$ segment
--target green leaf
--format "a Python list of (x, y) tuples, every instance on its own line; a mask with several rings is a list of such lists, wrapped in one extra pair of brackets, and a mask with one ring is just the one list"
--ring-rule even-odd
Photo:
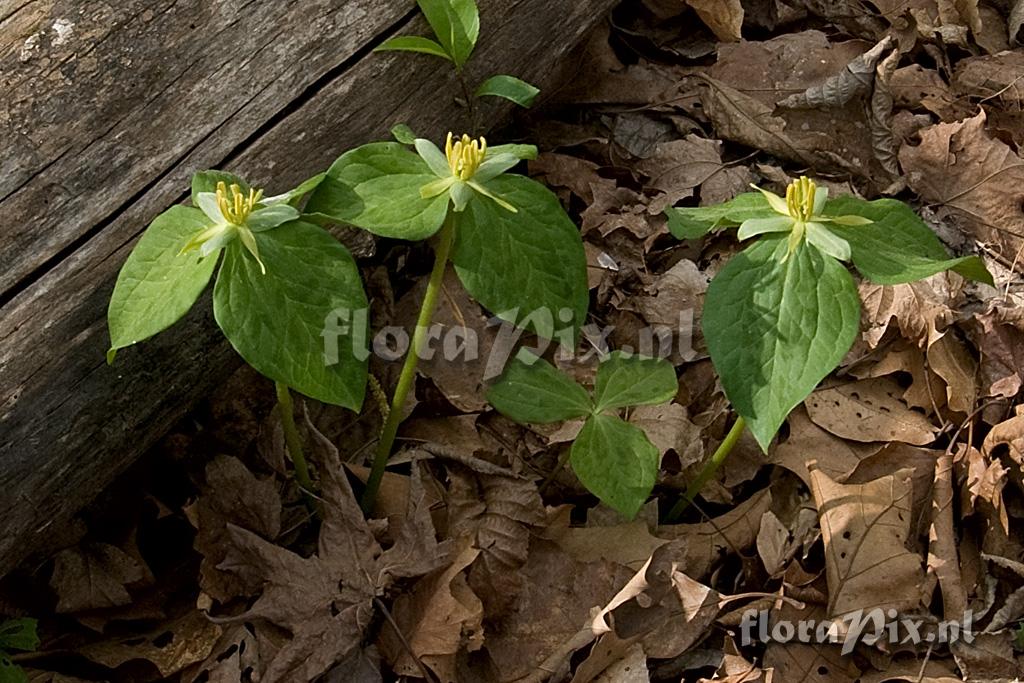
[(860, 306), (857, 289), (848, 271), (837, 261), (804, 242), (783, 262), (788, 236), (763, 238), (732, 258), (710, 284), (704, 306), (703, 329), (708, 349), (726, 394), (763, 449), (767, 447), (790, 411), (813, 391), (817, 384), (837, 366), (852, 344), (859, 330)]
[(357, 267), (349, 251), (322, 228), (295, 220), (276, 229), (254, 235), (268, 272), (263, 275), (257, 262), (237, 240), (228, 246), (214, 293), (214, 317), (235, 349), (257, 371), (310, 397), (356, 410), (361, 407), (366, 383), (366, 331), (351, 323), (356, 313), (368, 307)]
[(418, 137), (416, 134), (407, 124), (399, 123), (391, 128), (391, 132), (396, 141), (404, 145), (413, 145)]
[(969, 279), (992, 284), (992, 277), (978, 256), (951, 258), (937, 236), (917, 214), (905, 203), (892, 199), (882, 199), (869, 202), (849, 196), (828, 200), (824, 213), (831, 216), (852, 215), (864, 216), (875, 222), (867, 225), (851, 226), (828, 223), (827, 227), (850, 244), (852, 261), (864, 277), (878, 284), (897, 284), (916, 281), (946, 270), (952, 270)]
[(426, 54), (452, 61), (451, 55), (446, 51), (444, 47), (437, 42), (428, 38), (417, 36), (401, 36), (389, 39), (374, 49), (374, 52), (389, 51), (405, 51)]
[(182, 206), (174, 206), (156, 218), (144, 233), (120, 270), (108, 308), (108, 324), (112, 352), (151, 337), (175, 323), (188, 312), (208, 283), (216, 265), (218, 251), (203, 259), (196, 252), (181, 254), (181, 250), (191, 238), (209, 226), (209, 221), (199, 209)]
[(666, 360), (625, 354), (620, 351), (614, 351), (598, 368), (595, 385), (595, 396), (596, 412), (629, 406), (650, 405), (666, 402), (675, 396), (678, 390), (678, 382), (673, 365)]
[(487, 188), (518, 209), (515, 213), (501, 207), (489, 198), (476, 194), (459, 218), (452, 258), (456, 271), (469, 293), (482, 305), (500, 317), (549, 339), (564, 331), (574, 336), (585, 320), (589, 299), (584, 248), (577, 228), (566, 214), (556, 196), (537, 182), (521, 176), (507, 174), (487, 181)]
[(491, 147), (488, 147), (488, 156), (496, 156), (500, 154), (510, 154), (522, 160), (535, 160), (538, 155), (538, 150), (535, 145), (525, 144), (504, 144)]
[(474, 0), (416, 0), (419, 6), (444, 49), (451, 57), (457, 67), (461, 68), (468, 60), (474, 48), (479, 35), (479, 13)]
[(34, 651), (38, 648), (40, 641), (37, 631), (38, 620), (30, 618), (20, 618), (5, 621), (0, 624), (0, 650), (13, 650), (29, 652)]
[(523, 107), (530, 107), (540, 92), (538, 88), (520, 79), (507, 75), (496, 75), (486, 80), (477, 90), (475, 94), (477, 97), (488, 96), (500, 97), (511, 101)]
[(412, 240), (424, 239), (435, 233), (442, 225), (448, 206), (448, 193), (426, 199), (420, 196), (420, 187), (438, 180), (420, 157), (398, 142), (380, 142), (362, 146), (344, 154), (327, 170), (327, 175), (307, 203), (306, 212), (328, 220), (355, 225), (380, 236)]
[(660, 464), (659, 452), (642, 430), (615, 416), (605, 415), (592, 415), (587, 420), (571, 448), (570, 463), (581, 483), (604, 503), (627, 518), (633, 518), (651, 494)]
[(770, 206), (761, 192), (743, 193), (728, 202), (708, 207), (669, 207), (665, 212), (668, 218), (670, 232), (678, 239), (696, 239), (719, 227), (729, 227), (737, 225), (750, 218), (770, 217), (778, 215)]
[(204, 192), (209, 193), (215, 192), (218, 182), (223, 182), (228, 186), (234, 184), (238, 184), (243, 194), (248, 194), (250, 187), (246, 181), (237, 175), (223, 171), (215, 170), (206, 170), (194, 173), (192, 177), (191, 186), (191, 200), (194, 206), (198, 206), (197, 199), (197, 195)]
[(322, 182), (326, 176), (326, 173), (321, 173), (302, 182), (298, 186), (284, 194), (284, 202), (295, 207), (301, 198), (315, 190)]
[(543, 359), (538, 358), (524, 349), (511, 361), (503, 374), (487, 393), (487, 400), (503, 415), (521, 423), (545, 424), (567, 420), (589, 414), (593, 408), (591, 400), (584, 388)]
[(0, 683), (30, 683), (27, 675), (21, 667), (13, 663), (4, 653), (0, 652)]

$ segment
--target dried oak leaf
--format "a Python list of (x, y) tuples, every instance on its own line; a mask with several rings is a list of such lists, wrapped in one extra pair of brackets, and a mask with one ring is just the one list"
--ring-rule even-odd
[(198, 501), (186, 511), (197, 529), (194, 547), (203, 557), (200, 569), (200, 585), (204, 592), (222, 603), (239, 596), (251, 594), (259, 585), (247, 585), (238, 575), (221, 571), (217, 567), (225, 558), (228, 548), (227, 541), (227, 524), (247, 529), (269, 540), (276, 539), (281, 527), (281, 499), (273, 479), (259, 479), (237, 458), (221, 455), (207, 465), (205, 486)]
[(867, 483), (852, 485), (839, 484), (817, 469), (811, 471), (813, 497), (817, 507), (825, 546), (826, 574), (829, 590), (828, 616), (837, 618), (856, 610), (889, 609), (904, 611), (918, 608), (922, 602), (921, 586), (924, 582), (922, 558), (906, 549), (912, 514), (912, 470), (902, 470)]
[(416, 467), (414, 473), (406, 521), (395, 545), (383, 552), (358, 506), (339, 462), (329, 460), (324, 468), (323, 493), (324, 517), (320, 532), (317, 554), (307, 558), (267, 541), (251, 531), (232, 525), (227, 527), (230, 546), (226, 558), (219, 568), (264, 583), (261, 595), (247, 612), (220, 620), (225, 623), (264, 622), (288, 632), (291, 636), (272, 657), (264, 660), (263, 681), (312, 680), (329, 670), (359, 645), (373, 612), (373, 601), (398, 579), (422, 576), (441, 565), (447, 548), (437, 543)]
[(58, 596), (57, 613), (73, 613), (91, 610), (124, 606), (133, 601), (126, 586), (141, 581), (147, 573), (136, 559), (117, 547), (104, 543), (86, 543), (77, 547), (62, 551), (55, 557), (53, 574), (49, 583)]
[(921, 143), (916, 146), (904, 145), (900, 152), (900, 162), (907, 175), (909, 184), (925, 201), (940, 205), (944, 211), (957, 219), (970, 235), (979, 240), (995, 245), (1007, 263), (1013, 262), (1024, 245), (1024, 161), (1005, 143), (991, 136), (985, 128), (986, 114), (982, 110), (976, 117), (953, 123), (941, 123), (920, 131)]

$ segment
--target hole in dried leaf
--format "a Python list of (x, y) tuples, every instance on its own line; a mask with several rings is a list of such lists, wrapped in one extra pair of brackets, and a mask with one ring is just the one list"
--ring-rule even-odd
[(845, 540), (849, 540), (850, 539), (852, 535), (850, 531), (848, 530), (843, 532), (842, 536)]
[(823, 666), (818, 666), (817, 671), (818, 675), (823, 676), (824, 676), (828, 675), (829, 671), (827, 667)]

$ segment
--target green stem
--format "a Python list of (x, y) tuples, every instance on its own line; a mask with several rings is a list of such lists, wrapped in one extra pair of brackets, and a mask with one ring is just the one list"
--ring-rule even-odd
[(675, 522), (692, 502), (711, 478), (712, 478), (738, 441), (745, 428), (745, 420), (741, 417), (737, 417), (736, 421), (722, 442), (696, 478), (689, 485), (683, 497), (671, 509), (665, 519), (666, 524)]
[(455, 213), (449, 211), (439, 235), (434, 262), (413, 335), (390, 406), (390, 410), (382, 430), (371, 472), (361, 502), (364, 511), (367, 515), (372, 511), (388, 459), (392, 450), (408, 395), (413, 386), (419, 358), (427, 339), (427, 334), (436, 309), (444, 275), (453, 242), (456, 225)]
[(295, 421), (293, 404), (289, 388), (284, 383), (276, 382), (275, 386), (281, 417), (285, 441), (295, 470), (295, 478), (300, 487), (308, 494), (314, 493), (315, 489), (309, 473), (308, 465), (303, 452), (301, 441)]

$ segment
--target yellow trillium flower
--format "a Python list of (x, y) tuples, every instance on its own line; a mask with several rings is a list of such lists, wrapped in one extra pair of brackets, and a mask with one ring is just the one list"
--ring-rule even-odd
[(225, 246), (237, 237), (258, 263), (262, 273), (266, 275), (266, 269), (260, 257), (254, 233), (271, 229), (299, 217), (299, 211), (286, 203), (289, 195), (263, 199), (263, 191), (252, 188), (246, 194), (240, 185), (219, 181), (214, 192), (201, 192), (196, 195), (196, 204), (212, 224), (189, 241), (180, 252), (187, 253), (198, 249), (201, 256), (205, 257)]
[(828, 255), (843, 261), (850, 260), (850, 247), (848, 242), (828, 229), (825, 224), (830, 223), (849, 226), (871, 224), (872, 220), (859, 215), (827, 216), (822, 214), (827, 200), (828, 188), (820, 188), (804, 175), (787, 187), (785, 198), (756, 186), (751, 185), (764, 195), (770, 207), (779, 215), (769, 217), (748, 219), (739, 225), (738, 237), (741, 241), (763, 233), (790, 232), (786, 258), (793, 253), (805, 237), (809, 243)]
[(492, 200), (508, 211), (517, 212), (517, 208), (494, 193), (486, 186), (486, 182), (493, 179), (516, 165), (520, 159), (514, 154), (503, 152), (495, 154), (489, 150), (485, 138), (473, 139), (464, 134), (457, 140), (449, 131), (446, 141), (444, 154), (433, 142), (421, 138), (415, 140), (415, 149), (438, 179), (423, 186), (419, 193), (424, 199), (438, 196), (446, 192), (450, 195), (455, 211), (463, 211), (475, 192)]

